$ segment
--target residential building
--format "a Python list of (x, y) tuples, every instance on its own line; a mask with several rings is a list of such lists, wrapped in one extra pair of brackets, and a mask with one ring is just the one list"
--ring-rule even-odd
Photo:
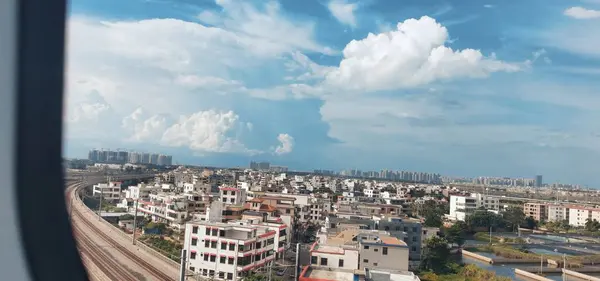
[(101, 197), (105, 200), (114, 202), (115, 201), (119, 201), (121, 196), (121, 182), (110, 182), (108, 183), (101, 183), (94, 185), (93, 186), (93, 196), (96, 196)]
[(226, 223), (203, 221), (194, 221), (187, 223), (185, 231), (184, 248), (187, 254), (187, 268), (205, 278), (211, 277), (223, 280), (240, 280), (251, 272), (266, 266), (282, 255), (286, 241), (288, 226), (284, 224), (270, 223), (265, 223), (258, 220), (232, 221)]
[(472, 214), (477, 210), (482, 209), (494, 212), (499, 212), (500, 206), (499, 198), (498, 197), (483, 195), (478, 193), (474, 193), (469, 196), (459, 195), (450, 195), (450, 210), (447, 216), (448, 219), (456, 221), (464, 221), (466, 217)]
[(222, 186), (219, 188), (220, 192), (220, 197), (221, 201), (225, 204), (232, 205), (241, 205), (245, 203), (246, 201), (246, 190), (233, 187), (226, 186)]
[(545, 221), (548, 219), (548, 215), (547, 204), (543, 203), (525, 203), (523, 208), (524, 210), (524, 214), (527, 216), (532, 218), (537, 221)]
[(321, 267), (348, 269), (354, 270), (358, 269), (371, 268), (406, 271), (409, 267), (409, 251), (406, 243), (392, 236), (387, 232), (374, 230), (356, 229), (348, 229), (330, 236), (321, 236), (318, 241), (313, 244), (310, 251), (311, 255), (311, 265)]
[(548, 204), (546, 210), (547, 208), (547, 220), (553, 222), (559, 222), (567, 220), (568, 222), (569, 218), (569, 209), (567, 206), (554, 204)]

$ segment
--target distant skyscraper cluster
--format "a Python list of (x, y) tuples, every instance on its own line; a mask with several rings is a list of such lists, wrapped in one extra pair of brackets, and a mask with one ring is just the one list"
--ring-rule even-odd
[(123, 164), (127, 163), (136, 164), (150, 164), (162, 166), (167, 166), (172, 165), (172, 156), (168, 155), (152, 153), (128, 152), (129, 151), (116, 150), (118, 151), (99, 149), (93, 149), (89, 151), (88, 158), (91, 161), (101, 163), (108, 163)]
[(458, 178), (444, 177), (443, 180), (446, 183), (455, 183), (474, 184), (487, 185), (508, 186), (512, 186), (516, 187), (520, 186), (525, 187), (542, 187), (543, 185), (542, 175), (538, 175), (533, 178), (521, 178), (499, 177), (487, 177), (465, 178)]
[(278, 166), (272, 165), (268, 162), (257, 162), (251, 161), (250, 164), (250, 169), (255, 170), (269, 171), (276, 172), (287, 172), (288, 168), (284, 166)]
[(357, 177), (361, 177), (378, 178), (390, 180), (398, 180), (416, 182), (437, 183), (441, 183), (441, 175), (436, 173), (416, 172), (406, 171), (402, 171), (382, 170), (378, 172), (376, 171), (364, 171), (352, 169), (353, 170), (347, 170), (340, 172), (341, 175)]

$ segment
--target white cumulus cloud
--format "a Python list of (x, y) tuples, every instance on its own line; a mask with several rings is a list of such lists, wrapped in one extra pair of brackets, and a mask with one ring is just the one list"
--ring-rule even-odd
[(139, 142), (148, 142), (157, 143), (161, 139), (163, 134), (171, 122), (168, 117), (163, 115), (154, 115), (148, 116), (141, 107), (122, 119), (122, 128), (129, 132), (131, 134), (127, 140)]
[(354, 13), (357, 8), (357, 3), (348, 3), (342, 0), (332, 0), (327, 6), (332, 15), (340, 22), (355, 28), (357, 24), (356, 19)]
[(364, 39), (351, 41), (343, 51), (344, 57), (337, 69), (327, 74), (326, 81), (329, 85), (341, 88), (366, 91), (387, 90), (419, 86), (440, 80), (446, 80), (454, 78), (479, 78), (486, 77), (491, 73), (500, 71), (511, 72), (519, 71), (523, 67), (519, 64), (504, 62), (496, 59), (494, 54), (488, 57), (484, 56), (479, 50), (472, 49), (454, 50), (444, 45), (449, 39), (448, 30), (433, 18), (425, 16), (418, 19), (409, 19), (398, 24), (396, 30), (378, 34), (370, 34)]
[(587, 9), (582, 7), (573, 7), (569, 8), (564, 11), (564, 15), (574, 18), (579, 19), (591, 19), (600, 18), (600, 11), (598, 10)]
[(161, 143), (163, 145), (177, 147), (186, 147), (192, 150), (203, 152), (225, 152), (255, 154), (259, 151), (247, 149), (236, 137), (237, 131), (242, 128), (247, 128), (247, 123), (239, 122), (239, 116), (232, 111), (222, 112), (214, 110), (208, 110), (206, 111), (200, 111), (187, 116), (181, 116), (178, 121), (167, 129), (162, 136)]
[(275, 148), (275, 152), (278, 156), (279, 155), (287, 154), (292, 152), (294, 145), (294, 138), (288, 134), (283, 133), (278, 135), (277, 140), (281, 143)]

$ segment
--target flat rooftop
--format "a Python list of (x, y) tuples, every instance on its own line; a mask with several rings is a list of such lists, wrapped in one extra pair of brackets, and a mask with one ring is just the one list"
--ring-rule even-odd
[(324, 280), (347, 281), (354, 281), (354, 273), (352, 272), (341, 271), (337, 270), (335, 271), (331, 271), (327, 269), (322, 269), (310, 267), (302, 277), (314, 279)]

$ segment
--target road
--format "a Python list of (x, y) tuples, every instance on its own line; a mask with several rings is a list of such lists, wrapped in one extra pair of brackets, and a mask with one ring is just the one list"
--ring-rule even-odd
[(146, 250), (146, 248), (139, 245), (132, 245), (132, 239), (126, 234), (104, 221), (99, 219), (97, 215), (83, 204), (79, 197), (75, 195), (76, 189), (82, 185), (78, 183), (69, 185), (67, 192), (67, 199), (71, 208), (71, 215), (74, 232), (81, 255), (91, 280), (103, 281), (108, 280), (131, 281), (137, 280), (156, 281), (178, 280), (179, 270), (175, 262), (166, 262), (165, 258)]

